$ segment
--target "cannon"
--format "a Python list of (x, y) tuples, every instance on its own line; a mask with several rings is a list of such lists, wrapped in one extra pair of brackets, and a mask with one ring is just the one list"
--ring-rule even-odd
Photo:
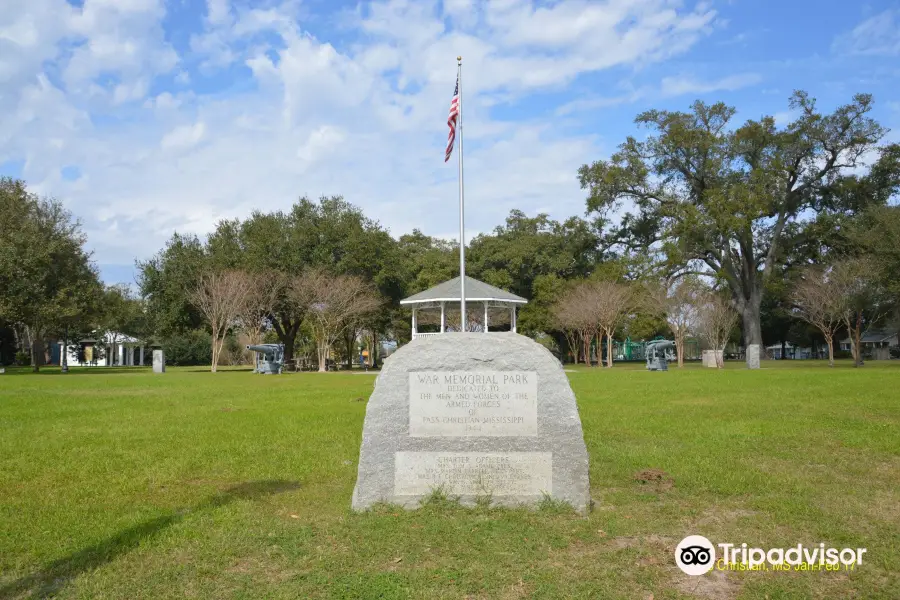
[(257, 353), (256, 356), (254, 372), (264, 374), (281, 374), (284, 362), (284, 344), (260, 344), (258, 345), (247, 345), (246, 349)]
[(654, 371), (667, 371), (667, 358), (666, 351), (672, 349), (676, 346), (673, 341), (665, 340), (656, 340), (647, 343), (646, 350), (646, 360), (647, 370)]

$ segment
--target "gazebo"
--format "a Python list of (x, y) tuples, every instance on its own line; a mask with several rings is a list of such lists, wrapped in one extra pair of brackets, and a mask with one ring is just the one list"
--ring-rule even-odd
[[(460, 276), (399, 301), (401, 305), (411, 306), (412, 310), (411, 324), (412, 328), (412, 340), (421, 337), (439, 335), (446, 332), (459, 330), (459, 320), (449, 326), (447, 318), (448, 310), (453, 310), (458, 316), (460, 308)], [(482, 316), (480, 320), (482, 332), (487, 333), (489, 328), (489, 314), (500, 309), (508, 311), (510, 330), (516, 333), (516, 306), (527, 304), (527, 300), (517, 295), (467, 276), (465, 282), (466, 312), (468, 316), (474, 314)], [(440, 311), (440, 332), (418, 332), (418, 312), (427, 311)], [(504, 316), (503, 322), (507, 322)]]

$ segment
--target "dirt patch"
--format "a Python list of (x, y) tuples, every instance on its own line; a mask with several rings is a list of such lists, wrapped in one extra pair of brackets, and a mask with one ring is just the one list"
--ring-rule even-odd
[(671, 489), (674, 485), (674, 479), (670, 474), (660, 469), (653, 468), (642, 470), (634, 474), (633, 479), (655, 492), (663, 492)]

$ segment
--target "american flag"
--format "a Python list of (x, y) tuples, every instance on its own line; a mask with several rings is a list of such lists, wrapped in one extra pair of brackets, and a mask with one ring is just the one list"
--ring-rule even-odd
[(453, 96), (451, 100), (448, 121), (449, 131), (447, 144), (445, 154), (445, 163), (449, 160), (452, 153), (456, 135), (456, 128), (459, 111), (459, 78), (458, 76)]

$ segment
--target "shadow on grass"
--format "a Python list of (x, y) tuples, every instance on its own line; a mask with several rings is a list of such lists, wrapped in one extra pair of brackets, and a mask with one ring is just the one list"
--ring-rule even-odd
[(0, 588), (0, 599), (39, 598), (54, 596), (70, 581), (82, 573), (94, 570), (128, 552), (191, 514), (215, 509), (239, 500), (253, 500), (261, 497), (298, 489), (300, 483), (281, 480), (266, 480), (245, 483), (233, 486), (194, 506), (146, 521), (124, 530), (96, 544), (49, 563), (37, 572), (22, 578)]

